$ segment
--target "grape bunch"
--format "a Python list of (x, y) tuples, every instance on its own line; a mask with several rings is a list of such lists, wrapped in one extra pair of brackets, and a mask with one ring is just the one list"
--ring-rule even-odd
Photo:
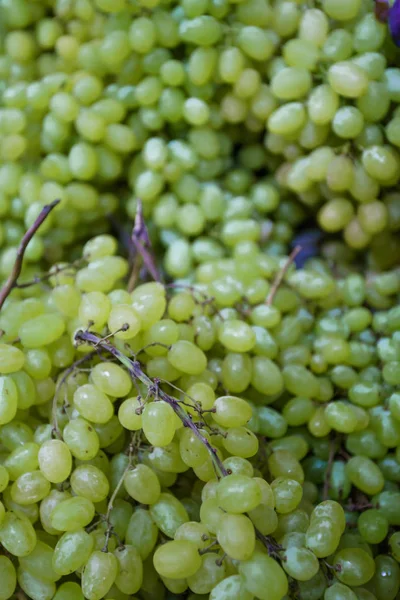
[(62, 600), (190, 599), (331, 600), (395, 600), (400, 588), (400, 497), (399, 482), (400, 412), (399, 275), (395, 270), (367, 281), (353, 271), (338, 278), (321, 258), (309, 260), (303, 269), (295, 269), (292, 257), (280, 258), (265, 254), (251, 239), (238, 240), (230, 257), (201, 264), (190, 283), (139, 282), (128, 293), (125, 282), (130, 262), (117, 254), (117, 240), (104, 234), (86, 242), (80, 264), (55, 264), (49, 272), (27, 283), (22, 275), (2, 298), (0, 358), (0, 547), (1, 599)]

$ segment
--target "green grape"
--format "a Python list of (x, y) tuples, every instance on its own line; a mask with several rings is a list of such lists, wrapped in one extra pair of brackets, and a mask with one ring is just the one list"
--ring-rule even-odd
[(338, 531), (334, 521), (327, 517), (323, 516), (314, 519), (311, 523), (306, 533), (306, 546), (319, 558), (323, 558), (333, 553), (339, 545), (340, 537), (340, 530)]
[(154, 504), (159, 499), (161, 491), (160, 483), (154, 471), (144, 464), (139, 464), (133, 469), (127, 472), (124, 478), (124, 484), (128, 494), (138, 502), (142, 504)]
[(45, 478), (52, 483), (60, 483), (68, 478), (72, 469), (72, 459), (70, 451), (65, 443), (59, 440), (48, 440), (40, 448), (38, 454), (38, 465)]
[(150, 403), (146, 403), (142, 415), (142, 425), (143, 431), (150, 443), (156, 446), (166, 446), (171, 443), (175, 433), (176, 425), (175, 414), (173, 408), (165, 402), (154, 402)]
[(383, 598), (394, 599), (398, 592), (400, 584), (400, 569), (396, 561), (388, 555), (378, 555), (375, 559), (375, 573), (372, 582), (375, 595), (378, 600), (383, 600)]
[(327, 588), (324, 595), (324, 599), (329, 600), (356, 600), (357, 596), (355, 592), (349, 587), (336, 581), (333, 585)]
[(198, 552), (197, 547), (193, 542), (186, 540), (175, 540), (162, 545), (158, 547), (154, 555), (154, 565), (156, 570), (161, 576), (176, 579), (191, 577), (201, 568), (202, 560)]
[(226, 514), (223, 518), (218, 528), (217, 535), (218, 542), (222, 549), (232, 558), (236, 560), (247, 560), (252, 556), (255, 546), (255, 536), (254, 527), (249, 518), (243, 515), (232, 515)]
[(106, 362), (102, 362), (94, 367), (91, 372), (91, 378), (93, 385), (105, 394), (114, 398), (126, 396), (129, 392), (132, 384), (128, 374), (117, 364)]
[(70, 478), (71, 488), (76, 495), (81, 496), (90, 500), (95, 503), (101, 502), (107, 498), (109, 491), (109, 483), (105, 474), (97, 467), (93, 465), (80, 465), (73, 470)]
[(65, 427), (63, 431), (63, 438), (71, 453), (74, 457), (83, 460), (91, 460), (96, 456), (100, 447), (100, 442), (99, 437), (89, 422), (81, 418), (76, 418), (78, 419), (71, 420)]
[(263, 600), (269, 598), (278, 600), (286, 594), (288, 589), (288, 582), (285, 573), (276, 561), (270, 557), (256, 550), (250, 559), (239, 564), (239, 573), (242, 577), (246, 590)]
[(158, 536), (158, 529), (150, 514), (147, 510), (140, 508), (136, 508), (133, 513), (129, 521), (125, 538), (126, 543), (136, 548), (141, 556), (142, 560), (145, 560), (150, 554), (156, 544)]
[(51, 486), (50, 482), (44, 476), (41, 471), (31, 471), (23, 474), (18, 477), (11, 487), (11, 496), (13, 501), (23, 506), (33, 504), (45, 498), (48, 494), (50, 492)]
[(77, 529), (76, 531), (64, 533), (58, 540), (54, 550), (54, 554), (52, 560), (52, 566), (55, 572), (60, 575), (68, 575), (73, 573), (86, 564), (93, 550), (94, 541), (92, 537), (82, 529)]
[(67, 582), (60, 585), (57, 590), (54, 596), (54, 600), (84, 600), (80, 585), (76, 583), (72, 582)]
[(53, 598), (56, 591), (56, 587), (54, 583), (50, 582), (44, 581), (40, 579), (28, 572), (20, 568), (17, 573), (18, 577), (18, 582), (20, 586), (25, 593), (29, 593), (32, 600), (37, 600), (41, 599), (46, 600), (50, 600)]
[(334, 558), (334, 562), (338, 567), (337, 577), (344, 584), (352, 586), (365, 584), (372, 578), (375, 570), (375, 566), (373, 560), (364, 550), (356, 548), (346, 548), (339, 551)]
[(352, 483), (362, 491), (371, 495), (379, 493), (382, 489), (384, 484), (383, 476), (379, 468), (368, 458), (360, 456), (352, 457), (346, 466), (347, 473)]
[(284, 514), (292, 512), (297, 507), (301, 500), (302, 496), (302, 489), (300, 484), (296, 480), (279, 477), (272, 482), (271, 485), (274, 495), (275, 504), (277, 512)]
[(109, 590), (117, 577), (118, 571), (118, 562), (115, 556), (109, 552), (95, 551), (90, 556), (84, 568), (82, 576), (82, 591), (85, 597), (89, 600), (100, 600)]
[(143, 576), (143, 569), (142, 560), (137, 549), (132, 546), (126, 545), (125, 546), (117, 549), (114, 552), (118, 562), (118, 573), (115, 582), (116, 587), (125, 594), (133, 594), (139, 591), (142, 584)]
[(306, 548), (300, 548), (292, 546), (286, 549), (284, 553), (283, 567), (290, 576), (299, 581), (307, 581), (316, 575), (319, 569), (319, 563), (317, 558), (311, 551)]
[(217, 496), (219, 504), (222, 509), (235, 514), (243, 513), (253, 509), (260, 503), (262, 499), (260, 488), (255, 480), (242, 475), (230, 475), (220, 481), (217, 491)]
[(77, 496), (61, 501), (54, 509), (51, 514), (50, 519), (51, 526), (55, 529), (62, 531), (72, 531), (86, 526), (92, 521), (95, 512), (95, 508), (92, 502), (84, 497)]
[(210, 600), (228, 600), (232, 598), (240, 598), (243, 600), (251, 600), (253, 597), (253, 595), (245, 589), (244, 583), (240, 575), (232, 575), (227, 577), (217, 584), (211, 591), (210, 596)]
[(52, 562), (54, 553), (51, 547), (39, 540), (38, 539), (36, 546), (29, 556), (20, 558), (19, 562), (22, 569), (30, 574), (36, 576), (38, 572), (41, 574), (40, 579), (47, 582), (56, 582), (61, 576), (53, 569)]
[(17, 582), (17, 578), (15, 569), (13, 564), (9, 558), (5, 556), (0, 556), (0, 571), (2, 584), (2, 588), (0, 594), (1, 600), (6, 600), (9, 598), (11, 598), (16, 588)]
[(169, 493), (161, 493), (161, 494), (156, 502), (150, 506), (150, 515), (159, 529), (168, 537), (173, 538), (177, 529), (185, 522), (190, 521), (186, 510), (181, 502)]
[(206, 358), (203, 352), (192, 343), (184, 340), (180, 340), (171, 346), (171, 348), (168, 353), (168, 359), (172, 366), (181, 371), (193, 375), (197, 375), (203, 372), (207, 364)]
[(10, 377), (4, 376), (0, 378), (0, 424), (4, 425), (11, 422), (16, 415), (18, 406), (18, 390), (13, 380)]
[(15, 556), (20, 557), (28, 556), (32, 552), (36, 545), (37, 539), (36, 533), (27, 517), (26, 517), (21, 513), (17, 515), (15, 512), (8, 511), (5, 515), (0, 531), (0, 542), (9, 553)]

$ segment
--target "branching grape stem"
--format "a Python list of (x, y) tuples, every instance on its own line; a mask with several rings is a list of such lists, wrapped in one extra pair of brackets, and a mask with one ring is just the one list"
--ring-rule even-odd
[(151, 380), (143, 371), (139, 362), (132, 360), (126, 356), (111, 344), (104, 341), (99, 336), (87, 331), (78, 331), (75, 336), (75, 340), (79, 342), (84, 342), (105, 350), (111, 354), (127, 368), (132, 378), (137, 379), (143, 383), (147, 388), (156, 389), (159, 398), (169, 404), (185, 426), (191, 429), (196, 436), (206, 447), (209, 452), (218, 476), (222, 477), (228, 474), (216, 451), (205, 437), (201, 433), (178, 401), (159, 388), (158, 382)]
[[(143, 371), (139, 362), (131, 359), (125, 355), (112, 345), (93, 333), (86, 331), (78, 331), (75, 336), (76, 342), (89, 344), (107, 351), (126, 367), (132, 378), (141, 381), (148, 388), (156, 391), (158, 398), (170, 405), (185, 427), (188, 427), (207, 449), (209, 453), (215, 469), (216, 473), (219, 478), (227, 476), (229, 474), (218, 455), (216, 450), (212, 447), (208, 440), (203, 436), (195, 424), (178, 401), (160, 389), (158, 381), (150, 379)], [(272, 538), (264, 535), (255, 528), (256, 535), (266, 548), (271, 556), (278, 557), (279, 546)]]
[(25, 252), (29, 243), (37, 231), (53, 209), (60, 203), (60, 200), (55, 200), (51, 203), (44, 206), (39, 215), (34, 222), (25, 233), (18, 247), (16, 258), (13, 268), (9, 277), (0, 292), (0, 310), (3, 306), (5, 301), (13, 289), (17, 287), (18, 283), (18, 279), (21, 273)]
[(294, 261), (296, 257), (302, 249), (301, 245), (297, 245), (288, 257), (285, 263), (276, 276), (269, 293), (266, 302), (267, 306), (271, 306), (278, 290), (290, 266)]

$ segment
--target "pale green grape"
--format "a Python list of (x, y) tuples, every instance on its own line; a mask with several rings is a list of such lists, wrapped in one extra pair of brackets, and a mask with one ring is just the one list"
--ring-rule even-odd
[(86, 564), (92, 552), (94, 543), (92, 537), (82, 529), (78, 529), (75, 531), (64, 533), (59, 539), (55, 547), (52, 562), (52, 566), (55, 572), (61, 575), (67, 575), (73, 573)]
[(124, 481), (125, 489), (133, 499), (142, 504), (154, 504), (158, 499), (161, 492), (160, 483), (154, 471), (144, 464), (140, 464), (125, 474)]
[(263, 600), (271, 599), (276, 600), (281, 599), (287, 593), (288, 587), (288, 582), (285, 573), (276, 561), (272, 558), (256, 550), (250, 559), (239, 564), (239, 572), (243, 579), (246, 590)]
[(38, 465), (45, 478), (52, 483), (60, 483), (68, 478), (72, 469), (72, 459), (70, 451), (67, 445), (63, 442), (59, 440), (50, 440), (42, 444), (38, 453)]
[(249, 518), (244, 515), (232, 515), (226, 514), (221, 521), (217, 533), (217, 539), (222, 549), (232, 558), (236, 560), (247, 560), (252, 556), (255, 546), (255, 534), (254, 527)]
[(197, 547), (193, 542), (186, 540), (175, 540), (162, 545), (158, 547), (154, 555), (154, 565), (156, 570), (161, 576), (173, 579), (187, 578), (195, 574), (200, 569), (202, 562), (201, 556), (198, 553)]
[(100, 600), (109, 590), (117, 577), (118, 571), (118, 562), (115, 556), (109, 552), (95, 551), (90, 556), (84, 568), (82, 576), (82, 591), (85, 597), (89, 600)]

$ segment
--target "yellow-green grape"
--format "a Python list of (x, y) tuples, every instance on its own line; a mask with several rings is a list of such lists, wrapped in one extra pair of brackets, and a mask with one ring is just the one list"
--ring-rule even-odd
[(189, 517), (185, 508), (181, 502), (169, 493), (161, 493), (161, 494), (157, 501), (150, 506), (150, 514), (157, 527), (168, 537), (173, 538), (177, 529), (185, 522), (189, 521)]
[(385, 516), (380, 513), (378, 509), (369, 509), (360, 514), (357, 523), (358, 530), (367, 543), (374, 544), (380, 544), (387, 536), (389, 528), (389, 524)]
[(27, 517), (21, 513), (17, 514), (9, 510), (5, 515), (0, 531), (0, 542), (7, 551), (14, 556), (21, 557), (27, 556), (32, 552), (36, 545), (37, 541), (36, 533), (32, 525)]
[(225, 578), (212, 589), (210, 595), (210, 600), (227, 600), (230, 598), (240, 598), (243, 600), (250, 600), (254, 596), (246, 590), (244, 583), (240, 575), (231, 575)]
[(316, 575), (319, 569), (319, 562), (315, 554), (306, 548), (300, 547), (292, 546), (285, 549), (283, 553), (283, 560), (282, 565), (287, 574), (299, 581), (307, 581)]
[(245, 323), (238, 320), (230, 320), (223, 323), (218, 334), (219, 341), (230, 351), (235, 352), (248, 352), (255, 346), (255, 332)]
[(93, 504), (89, 499), (80, 496), (76, 496), (71, 498), (63, 500), (55, 507), (51, 514), (50, 519), (51, 526), (55, 529), (61, 531), (72, 531), (87, 526), (92, 520), (95, 513), (95, 508)]
[(94, 503), (101, 502), (107, 498), (110, 486), (106, 475), (97, 467), (93, 465), (80, 465), (73, 470), (70, 479), (72, 489), (74, 493), (90, 500)]
[(100, 442), (99, 437), (94, 429), (89, 422), (82, 418), (76, 418), (78, 419), (71, 420), (65, 427), (63, 431), (63, 438), (73, 456), (81, 460), (91, 460), (96, 456), (100, 447)]
[(136, 508), (133, 513), (129, 521), (125, 539), (126, 543), (135, 547), (144, 561), (147, 558), (155, 546), (158, 538), (158, 531), (157, 526), (152, 519), (149, 512), (142, 508)]
[(107, 396), (93, 385), (91, 384), (86, 384), (79, 387), (75, 392), (73, 398), (74, 405), (82, 417), (94, 423), (107, 423), (111, 418), (114, 412), (113, 405)]
[(202, 563), (201, 566), (195, 574), (188, 578), (187, 582), (190, 589), (197, 594), (209, 593), (215, 585), (219, 583), (225, 577), (225, 564), (217, 559), (216, 559), (214, 554), (206, 554), (201, 558)]
[(94, 540), (84, 529), (78, 529), (75, 531), (64, 533), (59, 539), (54, 549), (54, 553), (52, 559), (52, 567), (57, 574), (64, 576), (75, 572), (86, 564), (93, 550)]
[(217, 535), (218, 542), (222, 549), (232, 558), (236, 560), (246, 560), (252, 556), (255, 546), (255, 534), (254, 527), (250, 519), (244, 515), (238, 514), (226, 514), (223, 518), (218, 528)]
[(108, 319), (108, 326), (110, 331), (114, 332), (115, 337), (119, 339), (129, 339), (135, 337), (140, 330), (141, 326), (141, 322), (134, 309), (128, 305), (121, 304), (113, 307), (110, 312)]
[(327, 600), (336, 600), (340, 598), (342, 600), (355, 600), (359, 597), (351, 588), (339, 582), (335, 582), (332, 586), (328, 587), (325, 592), (324, 597)]
[(118, 412), (118, 418), (121, 424), (124, 428), (129, 430), (134, 431), (138, 430), (142, 428), (142, 406), (140, 400), (137, 398), (133, 397), (125, 400), (120, 406)]
[(376, 597), (381, 600), (386, 597), (392, 600), (398, 592), (400, 585), (400, 570), (396, 561), (388, 555), (378, 555), (375, 559), (375, 574), (372, 580)]
[(346, 471), (352, 483), (363, 492), (371, 495), (379, 493), (383, 489), (384, 483), (384, 479), (382, 473), (377, 465), (370, 459), (364, 456), (353, 456), (346, 465)]
[(161, 401), (162, 402), (156, 402), (146, 403), (142, 415), (142, 427), (144, 433), (151, 444), (157, 446), (167, 446), (172, 440), (174, 436), (176, 428), (176, 418), (173, 408), (165, 402)]
[(108, 552), (96, 551), (91, 554), (88, 560), (83, 571), (82, 578), (82, 589), (84, 596), (90, 600), (100, 600), (107, 593), (117, 577), (118, 571), (118, 562), (115, 556)]
[(219, 425), (226, 428), (233, 427), (239, 427), (246, 424), (250, 419), (252, 415), (252, 410), (250, 406), (246, 401), (234, 396), (221, 396), (215, 400), (213, 407), (213, 420)]
[(207, 528), (201, 523), (190, 521), (181, 525), (177, 530), (175, 534), (175, 540), (187, 540), (196, 543), (199, 549), (205, 548), (209, 543), (207, 538), (209, 537), (209, 532)]
[(42, 444), (38, 453), (38, 465), (45, 478), (52, 483), (60, 483), (66, 480), (70, 475), (72, 468), (72, 458), (71, 453), (67, 445), (62, 440), (49, 440)]
[(160, 483), (157, 476), (152, 469), (143, 464), (139, 464), (134, 468), (126, 473), (124, 480), (125, 489), (133, 499), (142, 504), (154, 504), (159, 499), (161, 491)]
[(19, 476), (13, 484), (11, 488), (11, 497), (14, 502), (23, 506), (33, 504), (45, 498), (48, 494), (51, 488), (50, 482), (44, 476), (41, 471), (30, 471), (32, 472), (27, 472)]
[(205, 354), (191, 342), (183, 340), (180, 340), (172, 345), (168, 353), (168, 360), (173, 367), (185, 373), (193, 375), (197, 375), (203, 372), (207, 365), (207, 360)]
[(363, 550), (359, 548), (343, 548), (334, 556), (334, 563), (337, 567), (337, 578), (343, 583), (350, 586), (363, 585), (369, 581), (373, 577), (375, 570), (375, 566), (373, 558)]
[(64, 332), (65, 328), (65, 324), (61, 317), (55, 315), (42, 315), (29, 320), (22, 324), (19, 330), (19, 336), (23, 345), (28, 348), (34, 348), (44, 346), (50, 344), (58, 339)]
[(285, 514), (293, 511), (297, 507), (301, 500), (302, 496), (302, 490), (301, 486), (297, 481), (281, 477), (272, 481), (271, 485), (274, 495), (275, 505), (277, 512)]
[(246, 590), (255, 595), (262, 600), (279, 600), (284, 597), (288, 589), (288, 581), (284, 572), (277, 562), (272, 558), (256, 550), (249, 560), (244, 561), (239, 564), (239, 573), (243, 579)]
[(195, 543), (187, 540), (174, 540), (162, 545), (157, 548), (153, 558), (155, 569), (161, 576), (176, 579), (186, 578), (192, 576), (200, 569), (202, 561)]
[(2, 584), (2, 589), (0, 593), (0, 599), (5, 600), (11, 598), (16, 588), (17, 582), (17, 578), (15, 569), (13, 564), (9, 558), (5, 556), (0, 556), (0, 572)]
[(18, 407), (18, 389), (11, 377), (4, 376), (0, 378), (0, 425), (4, 425), (13, 421), (13, 420), (16, 415)]
[(132, 306), (139, 318), (143, 329), (147, 329), (162, 318), (166, 308), (165, 289), (161, 284), (153, 282), (155, 283), (149, 283), (138, 286), (132, 293)]
[(115, 582), (116, 587), (124, 594), (133, 594), (139, 591), (143, 580), (143, 569), (142, 560), (136, 548), (126, 545), (116, 549), (114, 552), (118, 562), (118, 573)]
[(108, 362), (103, 362), (95, 366), (91, 371), (91, 380), (94, 385), (105, 394), (114, 398), (127, 396), (132, 386), (132, 384), (129, 376), (119, 365)]
[(260, 488), (254, 479), (241, 475), (231, 475), (222, 479), (218, 485), (217, 494), (220, 507), (226, 511), (238, 514), (246, 512), (255, 508), (260, 504), (262, 497)]
[(339, 544), (341, 534), (340, 529), (338, 531), (337, 524), (333, 520), (324, 516), (316, 518), (311, 522), (306, 534), (306, 546), (319, 558), (323, 558), (333, 553), (337, 548)]
[(242, 427), (238, 427), (234, 428), (230, 428), (227, 432), (225, 437), (223, 437), (222, 443), (225, 449), (231, 454), (244, 458), (248, 458), (253, 456), (257, 453), (259, 446), (259, 442), (257, 437), (253, 432), (246, 428)]
[(168, 347), (178, 341), (179, 335), (179, 331), (176, 323), (170, 319), (162, 319), (153, 325), (147, 330), (144, 332), (143, 339), (146, 354), (153, 356), (162, 356), (166, 355), (168, 351)]
[(23, 366), (25, 361), (25, 357), (23, 352), (17, 348), (13, 346), (4, 343), (0, 345), (0, 373), (3, 374), (13, 373), (19, 371)]
[(96, 328), (102, 328), (108, 319), (111, 307), (111, 303), (108, 297), (103, 292), (94, 291), (83, 295), (79, 308), (79, 316), (80, 320), (84, 326), (88, 326), (88, 324)]
[(304, 472), (302, 466), (296, 458), (290, 451), (283, 449), (276, 449), (271, 455), (268, 460), (268, 465), (271, 473), (274, 477), (281, 478), (290, 478), (302, 484), (304, 480)]
[[(191, 429), (183, 429), (183, 430), (180, 436), (179, 445), (179, 449), (181, 457), (185, 464), (193, 468), (200, 467), (208, 459), (208, 451), (204, 444), (195, 434)], [(206, 431), (199, 431), (207, 440), (209, 436)]]

